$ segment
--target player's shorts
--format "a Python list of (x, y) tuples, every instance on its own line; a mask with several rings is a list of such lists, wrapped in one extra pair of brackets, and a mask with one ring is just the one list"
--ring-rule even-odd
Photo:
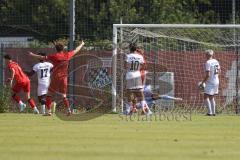
[(129, 78), (131, 79), (126, 79), (126, 89), (134, 90), (135, 89), (143, 89), (144, 87), (145, 82), (145, 78), (142, 76), (137, 76), (139, 77)]
[(18, 83), (14, 84), (14, 86), (12, 88), (13, 92), (18, 93), (22, 90), (25, 92), (30, 92), (30, 80), (25, 80), (25, 81)]
[(47, 94), (49, 85), (49, 83), (40, 83), (38, 84), (38, 88), (37, 92), (38, 96), (41, 96)]
[(209, 95), (213, 95), (218, 94), (218, 91), (219, 85), (206, 84), (206, 85), (204, 89), (204, 93)]
[(51, 80), (50, 85), (48, 89), (50, 92), (58, 93), (62, 94), (66, 94), (67, 92), (67, 88), (68, 80), (66, 76), (62, 76), (64, 77), (52, 77)]

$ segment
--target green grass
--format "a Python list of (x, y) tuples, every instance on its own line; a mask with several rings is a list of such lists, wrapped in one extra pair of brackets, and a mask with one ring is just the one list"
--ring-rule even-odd
[(201, 160), (205, 159), (214, 160), (238, 160), (240, 156), (240, 116), (219, 116), (213, 117), (197, 116), (193, 116), (191, 121), (157, 121), (149, 122), (129, 121), (123, 120), (117, 115), (107, 115), (88, 121), (62, 121), (56, 117), (45, 117), (29, 114), (0, 114), (0, 160), (43, 160), (47, 159), (52, 160), (69, 160), (73, 159), (80, 160), (86, 159), (87, 160), (112, 160), (117, 159), (128, 160), (132, 159), (141, 160), (146, 159), (151, 160), (155, 159), (158, 160), (162, 159), (177, 160)]

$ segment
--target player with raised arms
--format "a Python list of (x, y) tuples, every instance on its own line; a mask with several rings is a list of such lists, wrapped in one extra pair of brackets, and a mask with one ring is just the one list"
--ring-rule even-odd
[(145, 81), (146, 71), (146, 64), (145, 60), (143, 56), (143, 52), (141, 48), (132, 42), (129, 46), (130, 50), (130, 54), (126, 54), (125, 64), (126, 72), (126, 96), (127, 100), (125, 100), (126, 114), (130, 114), (131, 108), (133, 108), (134, 99), (137, 98), (140, 103), (140, 106), (144, 114), (150, 114), (152, 113), (149, 108), (144, 98), (144, 95), (143, 90)]
[(46, 60), (52, 62), (52, 63), (54, 67), (53, 68), (51, 80), (46, 99), (46, 106), (48, 110), (48, 111), (47, 115), (51, 116), (51, 109), (52, 97), (54, 93), (57, 93), (61, 95), (63, 99), (64, 104), (67, 109), (67, 115), (68, 115), (72, 114), (69, 102), (66, 95), (67, 91), (68, 77), (68, 67), (70, 59), (74, 56), (80, 52), (85, 43), (82, 41), (80, 45), (75, 48), (76, 49), (68, 52), (64, 50), (64, 46), (61, 42), (55, 43), (55, 46), (57, 53), (52, 54), (45, 56), (38, 55), (31, 52), (29, 52), (29, 55), (40, 60)]
[[(29, 104), (33, 110), (35, 114), (39, 114), (39, 112), (36, 106), (34, 101), (30, 96), (30, 81), (26, 74), (23, 71), (21, 67), (17, 63), (12, 60), (11, 56), (7, 54), (4, 57), (6, 64), (6, 65), (9, 69), (11, 74), (11, 76), (8, 80), (10, 81), (10, 85), (12, 89), (13, 95), (12, 93), (12, 98), (18, 103), (20, 110), (20, 112), (23, 112), (26, 107), (26, 104), (22, 102), (22, 101), (18, 95), (17, 94), (22, 90), (23, 90), (25, 94)], [(15, 84), (13, 86), (13, 80), (15, 80)]]
[(214, 97), (217, 93), (218, 95), (219, 80), (220, 66), (219, 62), (215, 59), (213, 57), (214, 53), (213, 50), (207, 50), (206, 49), (205, 54), (207, 60), (205, 64), (205, 76), (201, 83), (199, 87), (205, 88), (204, 89), (204, 98), (205, 104), (208, 109), (208, 111), (207, 115), (210, 116), (215, 116), (216, 112), (216, 106)]
[[(38, 81), (38, 85), (37, 92), (39, 103), (41, 104), (42, 114), (45, 115), (46, 95), (48, 91), (48, 89), (51, 79), (50, 80), (51, 71), (53, 67), (53, 64), (44, 60), (40, 60), (40, 62), (34, 65), (31, 72), (28, 72), (27, 75), (30, 76), (35, 75), (33, 74), (37, 73)], [(46, 53), (38, 53), (38, 55), (45, 56), (46, 56)]]

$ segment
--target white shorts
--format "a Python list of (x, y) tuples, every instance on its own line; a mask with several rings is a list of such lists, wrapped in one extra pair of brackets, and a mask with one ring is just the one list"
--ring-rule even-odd
[(141, 77), (137, 77), (130, 79), (126, 79), (126, 89), (143, 89), (144, 87), (145, 79), (144, 79)]
[(41, 96), (47, 94), (49, 85), (49, 83), (39, 83), (38, 86), (38, 91), (37, 92), (38, 96)]
[(204, 93), (209, 95), (213, 95), (218, 94), (218, 89), (219, 85), (206, 84), (205, 88), (204, 89)]

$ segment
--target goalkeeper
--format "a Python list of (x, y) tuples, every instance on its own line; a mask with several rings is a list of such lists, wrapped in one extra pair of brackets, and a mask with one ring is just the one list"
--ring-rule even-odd
[(155, 104), (155, 100), (161, 99), (165, 100), (169, 100), (182, 101), (182, 98), (174, 97), (167, 95), (160, 95), (156, 93), (153, 93), (151, 85), (145, 85), (144, 88), (144, 94), (145, 100), (150, 107), (153, 104)]
[[(214, 96), (218, 94), (219, 82), (220, 65), (218, 61), (217, 60), (213, 58), (214, 52), (213, 50), (206, 50), (205, 53), (206, 60), (205, 65), (205, 76), (203, 80), (200, 85), (200, 87), (204, 88), (204, 97), (205, 105), (207, 106), (208, 110), (207, 116), (215, 116), (216, 112), (216, 105), (215, 101)], [(206, 84), (205, 88), (204, 85), (204, 84)]]
[[(148, 106), (151, 106), (156, 103), (154, 102), (159, 99), (166, 100), (182, 101), (182, 98), (170, 96), (168, 95), (160, 95), (156, 93), (153, 93), (151, 85), (145, 85), (144, 87), (144, 91), (143, 91), (146, 103), (148, 103), (146, 104), (148, 105), (143, 108), (147, 111), (150, 110)], [(136, 102), (135, 98), (130, 96), (131, 98), (129, 99), (133, 99), (133, 104), (131, 108), (127, 109), (126, 110), (126, 114), (130, 114), (138, 112), (137, 111), (137, 109), (141, 108), (141, 104), (140, 103), (136, 103)]]

